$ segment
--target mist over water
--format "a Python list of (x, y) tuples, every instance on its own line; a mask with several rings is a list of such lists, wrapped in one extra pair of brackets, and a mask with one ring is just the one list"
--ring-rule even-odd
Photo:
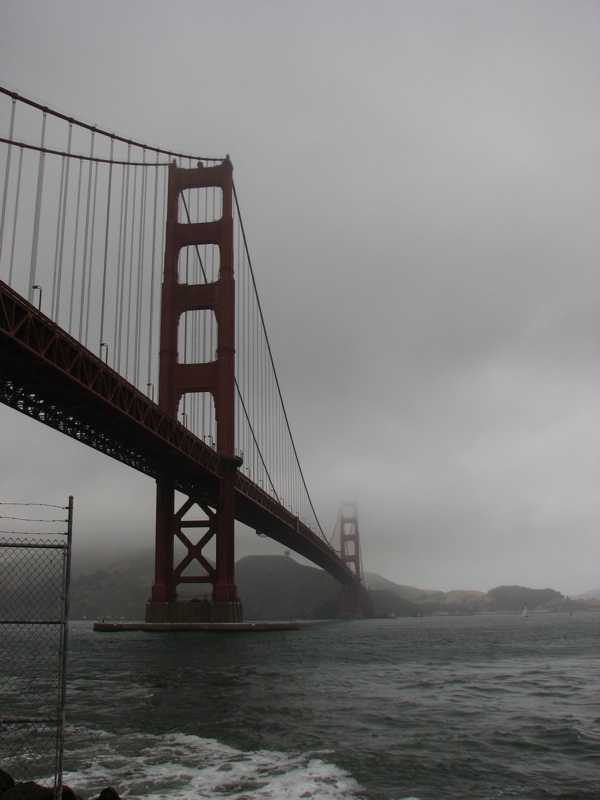
[(598, 798), (599, 788), (598, 638), (599, 615), (533, 615), (526, 623), (517, 615), (404, 619), (304, 624), (299, 631), (237, 635), (194, 634), (94, 633), (89, 622), (71, 626), (65, 781), (85, 797), (95, 797), (103, 786), (114, 785), (122, 796), (187, 800), (198, 798), (367, 798), (373, 800), (460, 798)]

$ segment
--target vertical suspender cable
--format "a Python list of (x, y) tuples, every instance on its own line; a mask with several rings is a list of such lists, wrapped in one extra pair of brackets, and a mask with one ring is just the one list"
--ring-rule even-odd
[[(255, 423), (258, 427), (258, 437), (260, 442), (261, 430), (260, 432), (261, 422), (261, 388), (260, 384), (261, 370), (261, 363), (260, 330), (258, 314), (255, 317), (254, 343), (255, 347), (255, 373), (254, 377), (255, 397), (255, 408), (254, 415)], [(256, 467), (256, 459), (255, 464)]]
[(76, 276), (77, 254), (79, 227), (80, 204), (83, 164), (83, 160), (80, 158), (79, 165), (78, 183), (76, 209), (73, 249), (70, 299), (68, 329), (69, 333), (72, 333), (72, 327), (75, 287)]
[(71, 150), (73, 123), (70, 120), (67, 150), (67, 158), (63, 159), (64, 191), (62, 195), (62, 212), (60, 224), (60, 240), (54, 274), (51, 313), (53, 319), (58, 323), (60, 304), (60, 295), (62, 280), (63, 262), (65, 238), (67, 206), (69, 179), (71, 158), (69, 157)]
[[(3, 195), (2, 208), (0, 215), (0, 265), (2, 252), (6, 210), (7, 202), (7, 197), (10, 175), (10, 171), (12, 151), (12, 145), (9, 144), (7, 150)], [(9, 139), (13, 140), (14, 127), (16, 111), (16, 98), (12, 97), (11, 119), (9, 129)]]
[(13, 270), (16, 241), (16, 234), (19, 206), (22, 170), (23, 154), (23, 149), (21, 146), (20, 150), (15, 201), (15, 208), (13, 222), (11, 249), (8, 283), (12, 285)]
[(83, 337), (86, 292), (88, 277), (88, 252), (90, 221), (90, 215), (92, 184), (93, 164), (92, 158), (94, 153), (95, 133), (93, 129), (91, 133), (90, 158), (88, 172), (85, 226), (82, 265), (82, 279), (80, 291), (79, 332), (79, 340), (82, 341)]
[(154, 188), (153, 205), (152, 228), (151, 265), (150, 285), (149, 308), (149, 337), (147, 375), (147, 388), (153, 385), (152, 376), (153, 376), (152, 365), (153, 340), (154, 326), (154, 291), (156, 260), (156, 239), (157, 223), (158, 193), (159, 169), (158, 165), (159, 159), (159, 155), (157, 152), (156, 159), (156, 167), (154, 171)]
[[(213, 309), (203, 316), (203, 359), (208, 362), (215, 360), (214, 344), (215, 330), (218, 336), (216, 315)], [(211, 442), (216, 440), (216, 410), (213, 395), (203, 393), (203, 399), (210, 438)], [(207, 222), (215, 216), (214, 210), (215, 186), (211, 192), (207, 186), (204, 190), (204, 221)], [(216, 282), (220, 277), (220, 259), (219, 263), (219, 274), (216, 274), (216, 248), (213, 244), (211, 251), (210, 267), (209, 276), (204, 276), (205, 282)]]
[[(129, 165), (124, 163), (122, 176), (121, 195), (120, 229), (119, 240), (118, 271), (116, 289), (115, 314), (115, 338), (116, 368), (120, 372), (121, 364), (121, 359), (123, 328), (126, 252), (127, 248), (129, 189)], [(130, 161), (131, 145), (128, 144), (128, 162)]]
[(107, 272), (108, 260), (109, 238), (111, 203), (113, 163), (112, 165), (114, 150), (114, 138), (111, 137), (109, 175), (108, 183), (105, 238), (102, 284), (101, 301), (100, 335), (99, 348), (100, 355), (104, 341), (105, 317)]
[(236, 241), (237, 245), (236, 266), (237, 281), (236, 281), (238, 317), (236, 331), (236, 356), (237, 360), (236, 379), (237, 386), (236, 399), (236, 406), (238, 414), (236, 429), (239, 450), (244, 452), (246, 458), (249, 453), (245, 438), (246, 431), (243, 423), (242, 406), (239, 394), (239, 387), (244, 385), (245, 380), (244, 369), (244, 352), (243, 348), (244, 336), (245, 308), (245, 289), (246, 285), (245, 272), (242, 265), (239, 230), (239, 222), (236, 215)]
[(57, 206), (57, 221), (55, 243), (55, 250), (53, 274), (51, 306), (51, 317), (55, 319), (54, 312), (56, 301), (56, 293), (59, 280), (59, 273), (61, 257), (61, 233), (64, 233), (64, 213), (66, 210), (66, 201), (65, 197), (67, 189), (66, 184), (66, 175), (70, 161), (67, 157), (63, 156), (61, 166), (61, 174), (59, 192), (59, 198)]
[(96, 163), (94, 173), (93, 207), (92, 208), (92, 222), (89, 255), (89, 274), (86, 303), (85, 322), (84, 344), (87, 348), (88, 343), (89, 325), (91, 298), (91, 290), (93, 278), (94, 248), (96, 217), (98, 179), (98, 163)]
[(119, 223), (119, 231), (117, 257), (117, 268), (115, 288), (114, 333), (114, 343), (115, 355), (119, 354), (115, 361), (115, 366), (118, 371), (120, 367), (120, 321), (122, 317), (120, 310), (120, 290), (122, 279), (122, 253), (124, 230), (124, 222), (126, 213), (124, 204), (125, 190), (125, 175), (126, 167), (123, 163), (121, 174), (120, 200)]
[[(182, 358), (183, 363), (187, 363), (188, 349), (188, 326), (189, 318), (187, 312), (179, 319), (178, 340), (178, 353), (181, 343), (181, 337), (183, 337)], [(179, 280), (183, 278), (184, 283), (189, 283), (189, 259), (190, 255), (189, 248), (185, 247), (185, 256), (182, 257), (181, 248), (178, 253), (177, 274)], [(184, 191), (178, 194), (177, 209), (177, 222), (180, 222), (181, 210), (182, 205), (185, 211), (188, 223), (192, 220)], [(180, 399), (183, 424), (187, 425), (187, 393), (184, 392)], [(183, 168), (183, 161), (180, 166)]]
[(134, 177), (132, 197), (131, 220), (131, 225), (129, 249), (129, 260), (126, 314), (126, 335), (125, 339), (126, 343), (125, 376), (129, 379), (130, 344), (131, 346), (131, 322), (133, 299), (133, 262), (135, 235), (136, 213), (138, 168), (134, 165)]
[(28, 300), (32, 303), (33, 295), (33, 287), (36, 283), (37, 256), (38, 252), (39, 234), (41, 219), (41, 207), (43, 188), (45, 157), (44, 149), (47, 115), (47, 109), (43, 109), (43, 118), (38, 169), (36, 201), (34, 219), (29, 281), (28, 292)]
[[(139, 383), (139, 370), (141, 351), (141, 324), (143, 304), (144, 274), (143, 268), (144, 262), (145, 226), (146, 201), (147, 183), (147, 170), (145, 166), (142, 169), (142, 180), (140, 206), (140, 219), (139, 226), (137, 278), (135, 331), (134, 340), (134, 383), (137, 387)], [(145, 165), (146, 153), (144, 149), (143, 154), (143, 162)]]

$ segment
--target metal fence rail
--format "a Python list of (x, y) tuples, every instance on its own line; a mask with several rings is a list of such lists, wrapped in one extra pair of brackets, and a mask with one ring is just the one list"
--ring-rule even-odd
[(0, 503), (0, 740), (1, 766), (18, 781), (33, 780), (54, 790), (55, 799), (61, 796), (64, 731), (68, 621), (68, 604), (73, 517), (73, 497), (66, 506), (26, 503)]

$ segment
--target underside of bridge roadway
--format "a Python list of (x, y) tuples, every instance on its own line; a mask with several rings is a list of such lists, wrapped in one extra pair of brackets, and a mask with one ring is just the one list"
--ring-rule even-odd
[[(9, 349), (2, 344), (2, 352), (0, 356), (0, 400), (7, 405), (38, 421), (131, 467), (154, 478), (160, 469), (168, 472), (177, 468), (177, 459), (173, 458), (171, 464), (168, 453), (163, 452), (163, 448), (153, 448), (147, 443), (142, 444), (139, 435), (122, 415), (100, 398), (94, 396), (84, 387), (76, 385), (66, 376), (52, 370), (48, 365), (21, 358), (14, 361), (7, 367)], [(178, 481), (182, 489), (185, 479)]]

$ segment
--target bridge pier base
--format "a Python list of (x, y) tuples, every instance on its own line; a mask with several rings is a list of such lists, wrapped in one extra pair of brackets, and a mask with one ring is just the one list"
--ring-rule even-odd
[(147, 602), (145, 619), (146, 623), (238, 623), (243, 621), (242, 606), (241, 602), (181, 601), (173, 602)]
[(363, 614), (362, 593), (363, 595), (362, 587), (358, 586), (350, 588), (346, 586), (342, 587), (341, 604), (340, 617), (344, 619), (363, 619)]

